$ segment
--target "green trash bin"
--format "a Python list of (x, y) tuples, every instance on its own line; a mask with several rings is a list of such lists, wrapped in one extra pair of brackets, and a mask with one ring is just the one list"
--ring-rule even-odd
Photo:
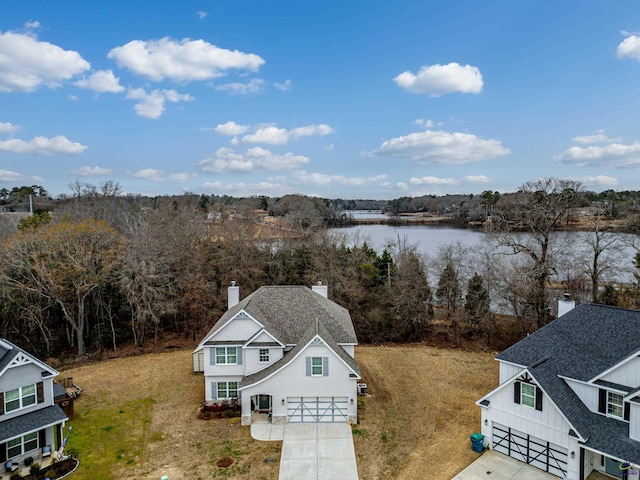
[(473, 451), (480, 453), (482, 453), (484, 449), (484, 435), (479, 433), (474, 433), (470, 435), (472, 446)]

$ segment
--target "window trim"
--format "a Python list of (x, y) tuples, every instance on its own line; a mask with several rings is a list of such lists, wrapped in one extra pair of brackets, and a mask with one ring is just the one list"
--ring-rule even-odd
[[(520, 389), (520, 404), (531, 408), (535, 408), (536, 404), (536, 385), (531, 384), (523, 382)], [(526, 392), (524, 391), (530, 388), (532, 392)]]
[(13, 458), (27, 453), (38, 449), (38, 432), (32, 432), (21, 436), (7, 441), (7, 458)]
[[(324, 372), (323, 363), (323, 357), (311, 357), (311, 376), (317, 377), (318, 376), (323, 376)], [(319, 361), (319, 364), (316, 364), (316, 361)]]
[[(217, 399), (227, 399), (238, 398), (238, 383), (240, 382), (234, 381), (230, 381), (226, 382), (217, 382), (216, 387), (216, 393)], [(234, 388), (232, 388), (232, 384), (234, 384)], [(235, 393), (235, 395), (231, 395), (231, 393)]]
[[(606, 404), (606, 415), (612, 417), (620, 419), (624, 419), (624, 395), (608, 390), (607, 389)], [(614, 396), (620, 400), (619, 404), (614, 402), (612, 398)], [(620, 409), (620, 414), (614, 413), (613, 410), (616, 409)]]
[[(6, 414), (20, 410), (37, 404), (38, 401), (36, 384), (31, 384), (10, 390), (4, 392), (4, 413)], [(12, 392), (16, 392), (17, 397), (9, 399), (8, 398)], [(15, 404), (17, 401), (17, 406), (11, 408), (9, 404)], [(24, 393), (27, 389), (32, 389), (32, 392)], [(30, 398), (32, 401), (27, 402)]]
[[(215, 365), (237, 365), (238, 355), (237, 347), (226, 347), (215, 347)], [(235, 358), (233, 362), (229, 361), (231, 357)], [(223, 354), (218, 352), (223, 349)]]
[(262, 363), (268, 363), (270, 360), (270, 349), (266, 348), (260, 348), (259, 351), (259, 362)]

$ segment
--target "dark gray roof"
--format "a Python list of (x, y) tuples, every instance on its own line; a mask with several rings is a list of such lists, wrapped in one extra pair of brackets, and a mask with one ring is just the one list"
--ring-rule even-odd
[[(42, 373), (42, 378), (50, 377), (59, 373), (54, 369), (19, 347), (5, 339), (2, 337), (0, 345), (0, 371), (4, 370), (16, 356), (22, 353), (33, 360), (36, 363), (44, 369)], [(9, 349), (4, 347), (2, 343), (6, 344), (13, 347)]]
[(58, 405), (53, 405), (11, 419), (0, 422), (0, 444), (15, 437), (66, 421), (68, 418)]
[(591, 411), (582, 402), (561, 376), (588, 382), (629, 356), (640, 351), (640, 311), (636, 311), (592, 304), (581, 304), (575, 308), (499, 354), (496, 358), (526, 367), (533, 377), (563, 413), (571, 424), (585, 441), (585, 445), (618, 458), (640, 465), (640, 442), (629, 439), (629, 424)]
[(325, 326), (336, 342), (356, 344), (357, 340), (351, 317), (345, 308), (304, 286), (263, 286), (246, 297), (232, 308), (225, 312), (205, 338), (207, 339), (233, 317), (243, 310), (263, 325), (267, 331), (277, 338), (281, 343), (291, 345), (297, 344), (307, 330), (317, 322)]
[(355, 372), (360, 376), (359, 366), (355, 359), (345, 352), (345, 350), (335, 342), (330, 333), (322, 324), (310, 326), (295, 347), (289, 351), (284, 353), (283, 357), (266, 368), (250, 375), (243, 377), (240, 383), (240, 387), (246, 387), (254, 384), (266, 378), (286, 365), (295, 358), (300, 351), (317, 335)]

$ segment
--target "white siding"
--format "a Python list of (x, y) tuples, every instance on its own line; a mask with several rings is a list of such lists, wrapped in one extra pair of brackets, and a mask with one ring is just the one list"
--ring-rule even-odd
[(347, 354), (348, 354), (353, 358), (355, 358), (355, 350), (354, 345), (341, 345), (341, 346)]
[[(222, 364), (211, 365), (211, 358), (212, 352), (215, 348), (215, 346), (206, 346), (203, 348), (204, 354), (204, 371), (205, 377), (214, 376), (241, 376), (245, 374), (245, 365), (244, 358), (242, 358), (242, 364), (238, 365), (239, 364), (234, 365)], [(241, 346), (237, 346), (238, 350), (242, 350)]]
[[(213, 377), (211, 376), (205, 376), (205, 401), (209, 402), (213, 400), (212, 383), (215, 382), (238, 382), (238, 387), (242, 378), (241, 376), (220, 377), (220, 376)], [(238, 392), (239, 397), (241, 392)]]
[[(283, 357), (283, 347), (248, 347), (244, 349), (244, 355), (245, 371), (247, 375), (254, 373), (263, 369)], [(259, 362), (259, 353), (262, 348), (268, 348), (269, 352), (269, 362)]]
[(514, 365), (509, 363), (501, 362), (500, 361), (499, 381), (499, 385), (505, 382), (524, 369), (523, 367)]
[[(566, 448), (569, 446), (568, 434), (570, 427), (560, 412), (551, 401), (547, 395), (543, 395), (543, 410), (541, 411), (514, 402), (514, 391), (513, 384), (509, 384), (488, 398), (491, 404), (485, 413), (483, 408), (483, 418), (493, 421), (551, 442)], [(484, 434), (486, 430), (490, 435), (490, 429), (483, 429)]]
[(252, 339), (252, 343), (255, 342), (267, 342), (272, 343), (276, 340), (270, 335), (265, 331), (263, 330), (258, 336)]
[(630, 403), (630, 420), (629, 435), (632, 439), (640, 441), (640, 406), (636, 403)]
[(603, 377), (601, 377), (602, 380), (626, 386), (634, 387), (640, 386), (640, 357), (636, 357), (610, 372)]
[(579, 398), (587, 407), (591, 411), (596, 412), (598, 411), (599, 391), (597, 387), (565, 379), (566, 382)]
[[(4, 392), (18, 388), (43, 382), (44, 402), (34, 404), (25, 408), (15, 410), (2, 416), (2, 421), (34, 411), (54, 403), (53, 398), (53, 382), (52, 378), (42, 379), (42, 368), (33, 363), (29, 363), (17, 367), (9, 368), (0, 378), (0, 391)], [(36, 397), (37, 395), (37, 387), (36, 389)]]
[(236, 317), (228, 322), (222, 329), (215, 333), (212, 337), (208, 339), (208, 342), (242, 340), (247, 341), (258, 332), (261, 328), (256, 322), (249, 318), (243, 317)]
[[(357, 415), (357, 402), (356, 379), (349, 378), (351, 371), (329, 348), (323, 345), (314, 346), (310, 345), (293, 360), (275, 375), (257, 385), (248, 388), (242, 391), (242, 399), (248, 399), (251, 395), (266, 394), (272, 396), (272, 417), (287, 417), (287, 397), (324, 397), (331, 396), (348, 398), (349, 415), (353, 416)], [(306, 377), (306, 360), (308, 356), (329, 357), (328, 369), (330, 375), (319, 377)], [(243, 416), (249, 415), (250, 406), (243, 401)]]

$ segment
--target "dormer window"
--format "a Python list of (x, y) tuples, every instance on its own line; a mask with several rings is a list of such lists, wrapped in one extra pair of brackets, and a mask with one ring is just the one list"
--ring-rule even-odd
[(624, 411), (623, 400), (623, 395), (622, 395), (609, 391), (607, 393), (607, 405), (606, 409), (607, 415), (623, 418)]

